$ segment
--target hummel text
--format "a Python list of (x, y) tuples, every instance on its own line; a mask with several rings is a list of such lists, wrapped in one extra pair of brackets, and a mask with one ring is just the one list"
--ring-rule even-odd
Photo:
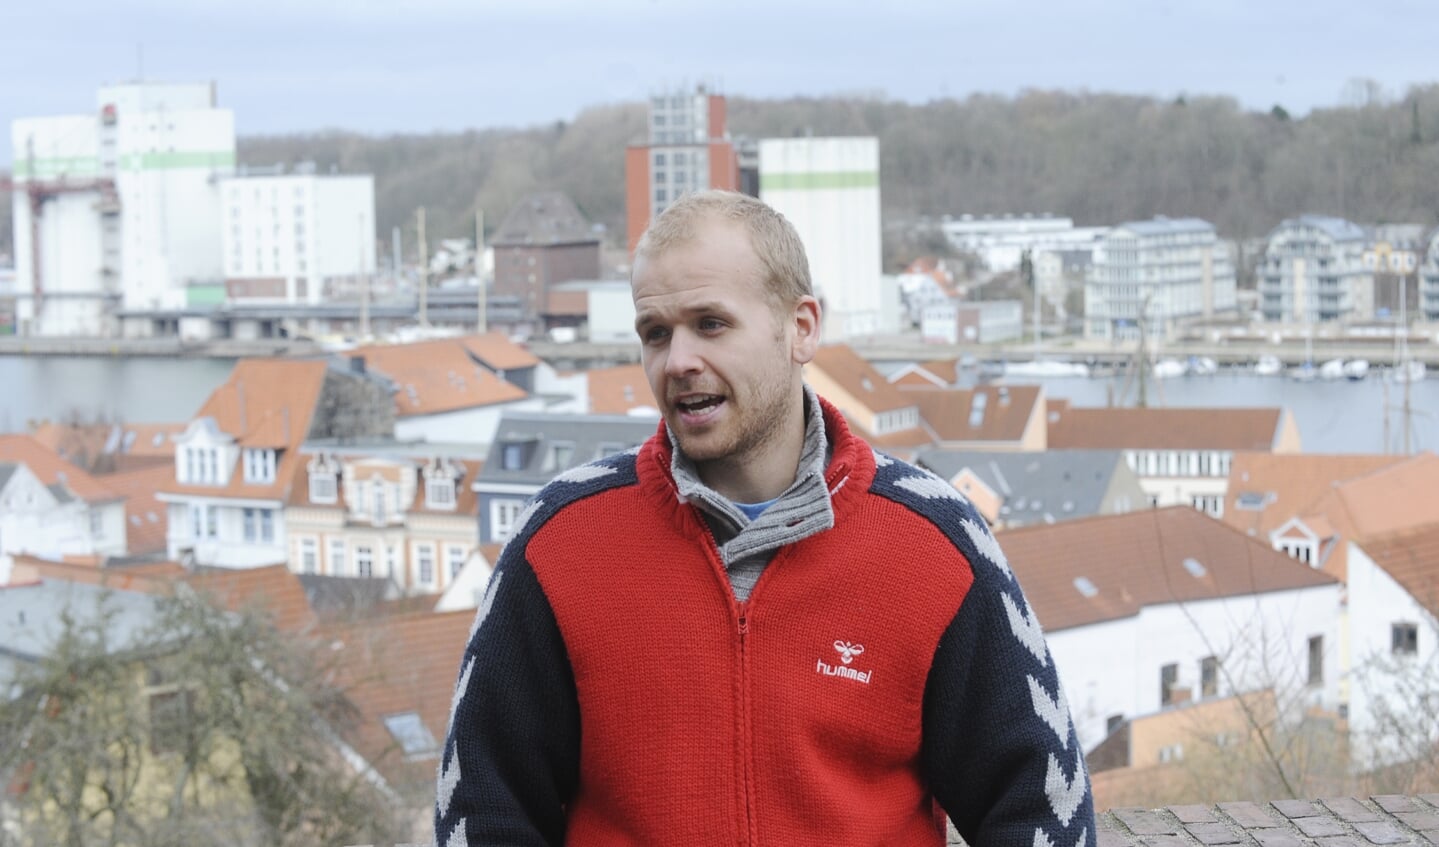
[(865, 684), (870, 684), (873, 671), (861, 671), (841, 665), (833, 666), (827, 664), (821, 659), (817, 659), (816, 672), (828, 676), (837, 676), (847, 678)]

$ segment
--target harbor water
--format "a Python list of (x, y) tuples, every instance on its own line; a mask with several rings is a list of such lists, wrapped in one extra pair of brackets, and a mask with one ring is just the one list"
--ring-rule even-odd
[[(1295, 417), (1305, 452), (1404, 452), (1406, 427), (1410, 452), (1439, 447), (1439, 379), (1433, 378), (1409, 384), (1406, 398), (1405, 384), (1386, 381), (1377, 368), (1365, 380), (1297, 382), (1278, 376), (1259, 376), (1247, 368), (1221, 368), (1216, 374), (1149, 381), (1146, 390), (1148, 405), (1179, 407), (1286, 407)], [(0, 356), (0, 432), (24, 431), (32, 420), (103, 419), (137, 423), (186, 421), (194, 415), (211, 391), (226, 379), (233, 361), (205, 358)], [(1133, 405), (1138, 393), (1135, 385), (1126, 387), (1122, 377), (1005, 378), (1006, 383), (1043, 383), (1047, 396), (1067, 399), (1077, 406), (1100, 406), (1122, 402)]]

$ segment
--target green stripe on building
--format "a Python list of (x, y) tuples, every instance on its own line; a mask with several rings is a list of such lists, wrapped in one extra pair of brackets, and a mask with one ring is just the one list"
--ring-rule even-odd
[(760, 174), (761, 190), (815, 190), (830, 189), (875, 188), (879, 186), (878, 172), (841, 171), (832, 172), (778, 173)]
[[(234, 151), (196, 151), (192, 152), (159, 152), (127, 154), (119, 158), (119, 169), (126, 171), (147, 171), (192, 168), (233, 168), (237, 160)], [(52, 179), (63, 176), (76, 177), (93, 177), (101, 175), (100, 163), (96, 157), (79, 156), (75, 157), (55, 157), (17, 160), (13, 164), (13, 174), (15, 179)]]
[(236, 158), (233, 151), (201, 151), (199, 152), (158, 152), (131, 154), (121, 157), (121, 168), (125, 170), (162, 170), (188, 168), (215, 168), (234, 167)]
[(57, 157), (28, 159), (17, 159), (13, 164), (13, 176), (17, 179), (25, 179), (34, 176), (47, 179), (63, 175), (78, 176), (95, 176), (99, 174), (99, 160), (92, 156), (78, 156), (76, 157)]

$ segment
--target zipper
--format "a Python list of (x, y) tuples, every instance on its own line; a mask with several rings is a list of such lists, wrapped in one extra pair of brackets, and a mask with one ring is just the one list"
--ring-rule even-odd
[(737, 630), (739, 650), (739, 679), (741, 730), (741, 782), (743, 790), (745, 831), (741, 844), (758, 844), (755, 826), (753, 762), (751, 685), (748, 648), (749, 622), (749, 601), (737, 603)]
[(739, 844), (744, 845), (757, 844), (754, 797), (752, 749), (752, 704), (748, 647), (750, 602), (736, 599), (716, 536), (697, 507), (691, 505), (694, 519), (703, 527), (709, 550), (718, 571), (716, 575), (734, 616), (738, 656), (738, 692), (739, 748), (737, 753), (743, 811), (742, 829)]

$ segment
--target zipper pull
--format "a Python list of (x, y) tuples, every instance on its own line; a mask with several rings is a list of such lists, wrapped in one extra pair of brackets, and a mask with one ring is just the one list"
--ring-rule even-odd
[(738, 632), (740, 636), (746, 635), (748, 631), (748, 619), (747, 615), (748, 607), (748, 602), (738, 604)]

